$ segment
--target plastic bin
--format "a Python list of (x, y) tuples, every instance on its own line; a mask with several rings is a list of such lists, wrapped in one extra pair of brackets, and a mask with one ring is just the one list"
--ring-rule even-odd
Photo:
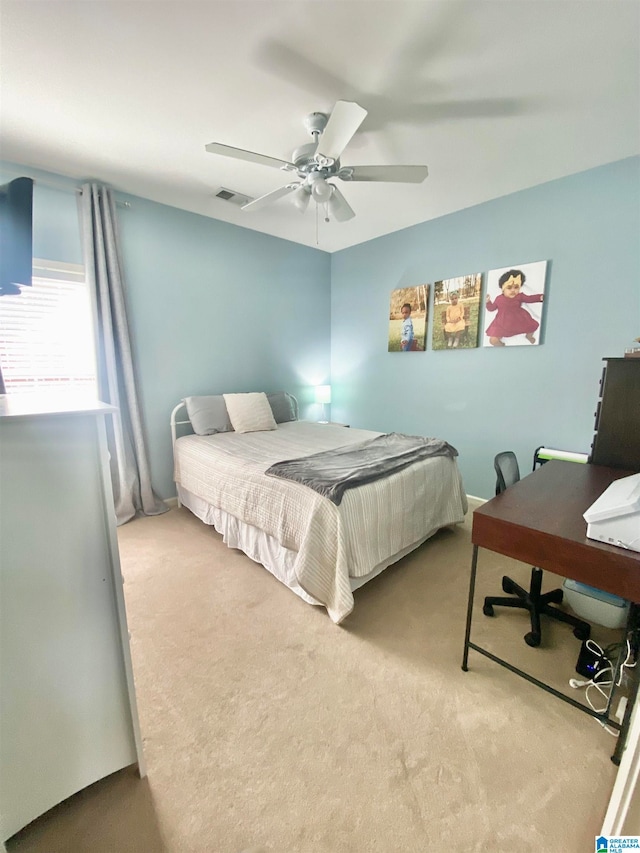
[(563, 584), (564, 600), (578, 616), (589, 622), (613, 629), (623, 628), (626, 624), (629, 608), (629, 602), (617, 596), (566, 578)]

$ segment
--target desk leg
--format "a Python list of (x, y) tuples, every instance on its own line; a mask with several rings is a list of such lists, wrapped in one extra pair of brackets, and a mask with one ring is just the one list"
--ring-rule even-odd
[[(617, 694), (615, 687), (618, 683), (622, 666), (627, 656), (627, 641), (633, 632), (633, 606), (630, 608), (624, 635), (611, 678), (611, 682), (612, 686), (608, 698), (607, 704), (603, 712), (606, 717), (610, 716), (613, 702)], [(618, 741), (621, 741), (619, 736)]]
[(626, 743), (627, 736), (630, 724), (630, 719), (637, 696), (638, 690), (638, 679), (634, 678), (634, 686), (629, 696), (622, 723), (615, 749), (611, 759), (616, 766), (619, 767)]
[[(619, 767), (626, 743), (627, 735), (630, 723), (631, 714), (637, 697), (640, 678), (640, 673), (634, 671), (633, 681), (614, 752), (610, 760)], [(638, 666), (638, 637), (640, 630), (640, 605), (631, 602), (625, 639), (631, 637), (632, 653)], [(616, 667), (616, 672), (613, 684), (616, 684), (619, 667)], [(621, 654), (625, 651), (623, 647)], [(608, 705), (607, 714), (609, 709)]]
[(478, 553), (478, 546), (474, 544), (472, 558), (467, 616), (465, 638), (464, 650), (462, 666), (462, 671), (468, 671), (468, 656), (474, 598)]

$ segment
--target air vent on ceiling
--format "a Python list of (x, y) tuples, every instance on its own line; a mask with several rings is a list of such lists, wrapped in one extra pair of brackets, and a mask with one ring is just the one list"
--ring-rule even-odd
[(243, 194), (232, 191), (221, 186), (214, 194), (214, 197), (238, 206), (242, 206), (253, 200), (252, 198)]

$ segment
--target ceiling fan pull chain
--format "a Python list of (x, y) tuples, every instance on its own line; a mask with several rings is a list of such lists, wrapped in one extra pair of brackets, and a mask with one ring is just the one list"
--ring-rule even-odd
[(324, 220), (327, 224), (328, 223), (330, 222), (329, 215), (329, 206), (328, 201), (324, 203), (324, 208), (325, 216)]

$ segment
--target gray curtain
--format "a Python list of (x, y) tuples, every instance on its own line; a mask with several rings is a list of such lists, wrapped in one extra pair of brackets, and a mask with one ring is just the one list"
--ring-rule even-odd
[(167, 511), (168, 507), (155, 494), (152, 488), (146, 447), (136, 388), (124, 294), (122, 265), (113, 195), (109, 188), (93, 183), (82, 185), (80, 200), (85, 268), (88, 282), (94, 293), (97, 319), (98, 391), (101, 400), (116, 407), (119, 411), (106, 421), (117, 524), (122, 524), (139, 514), (154, 515)]

